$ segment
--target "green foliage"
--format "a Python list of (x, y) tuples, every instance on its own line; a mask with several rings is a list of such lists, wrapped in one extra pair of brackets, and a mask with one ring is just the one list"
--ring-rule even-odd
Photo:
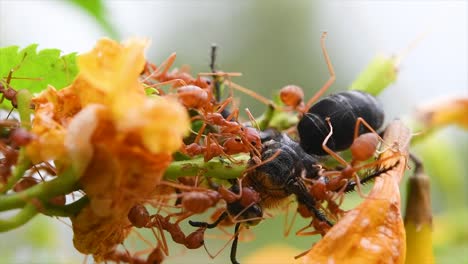
[(456, 146), (450, 141), (447, 133), (436, 133), (426, 137), (424, 141), (415, 146), (414, 149), (424, 161), (424, 165), (427, 172), (431, 177), (432, 183), (436, 189), (438, 189), (442, 197), (442, 201), (438, 200), (433, 202), (440, 203), (442, 207), (448, 209), (457, 210), (464, 207), (464, 199), (465, 185), (464, 172), (466, 169), (463, 164), (463, 156), (456, 154)]
[[(12, 69), (13, 71), (10, 86), (16, 90), (21, 89), (26, 89), (33, 93), (41, 92), (47, 85), (51, 85), (58, 89), (62, 88), (70, 84), (74, 79), (78, 72), (78, 68), (76, 62), (76, 53), (71, 53), (60, 57), (61, 51), (57, 49), (45, 49), (38, 52), (37, 50), (38, 44), (33, 44), (21, 50), (16, 46), (12, 46), (0, 48), (0, 76), (4, 82)], [(6, 106), (5, 102), (1, 105), (9, 107), (9, 102)]]
[(74, 4), (92, 16), (101, 27), (104, 30), (109, 34), (111, 38), (118, 39), (118, 35), (117, 31), (108, 20), (107, 11), (104, 4), (102, 0), (67, 0)]
[(396, 58), (392, 57), (389, 58), (381, 55), (377, 55), (371, 62), (367, 67), (358, 77), (351, 86), (350, 90), (360, 90), (371, 94), (374, 96), (378, 95), (381, 92), (389, 85), (395, 81), (397, 77), (397, 69), (396, 71), (397, 63)]

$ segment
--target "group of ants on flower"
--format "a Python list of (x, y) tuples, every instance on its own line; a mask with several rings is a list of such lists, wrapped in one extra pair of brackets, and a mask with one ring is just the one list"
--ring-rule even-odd
[[(204, 176), (201, 170), (198, 177), (179, 177), (177, 181), (162, 180), (159, 185), (160, 196), (155, 198), (158, 210), (152, 215), (143, 204), (134, 205), (128, 213), (128, 219), (133, 227), (152, 229), (158, 243), (144, 260), (125, 252), (113, 251), (106, 255), (107, 260), (136, 263), (161, 263), (169, 253), (164, 232), (169, 233), (173, 241), (190, 249), (204, 247), (212, 259), (219, 253), (211, 254), (204, 244), (205, 230), (222, 226), (235, 225), (234, 233), (228, 242), (232, 241), (230, 259), (232, 263), (238, 263), (236, 256), (239, 234), (243, 228), (255, 225), (265, 218), (265, 210), (277, 207), (293, 196), (297, 199), (297, 213), (306, 218), (312, 218), (310, 224), (297, 231), (297, 235), (325, 234), (346, 212), (341, 207), (345, 193), (356, 190), (364, 197), (360, 187), (393, 167), (380, 166), (383, 160), (373, 161), (383, 141), (377, 131), (382, 129), (384, 118), (383, 109), (374, 97), (362, 91), (352, 90), (322, 97), (335, 80), (335, 74), (324, 44), (325, 33), (322, 37), (322, 48), (328, 67), (330, 78), (312, 98), (305, 102), (303, 90), (295, 85), (284, 86), (280, 91), (281, 106), (231, 81), (231, 77), (240, 75), (215, 70), (215, 46), (212, 51), (211, 73), (199, 74), (196, 78), (183, 70), (170, 70), (175, 58), (175, 53), (158, 66), (147, 62), (141, 76), (141, 81), (153, 96), (174, 96), (189, 112), (192, 123), (192, 134), (185, 138), (180, 152), (189, 158), (201, 155), (206, 163), (215, 158), (226, 164), (227, 171), (230, 164), (241, 164), (245, 161), (239, 159), (237, 154), (248, 153), (249, 157), (241, 177), (222, 182)], [(10, 121), (11, 128), (7, 139), (0, 146), (3, 156), (0, 174), (4, 183), (16, 161), (19, 147), (26, 145), (33, 136)], [(250, 121), (243, 123), (238, 120), (239, 110), (233, 102), (232, 90), (240, 90), (267, 104), (268, 112), (263, 118), (261, 128), (250, 112), (246, 109)], [(215, 211), (212, 223), (189, 220), (189, 225), (198, 228), (187, 236), (178, 225), (183, 221), (217, 206), (223, 200), (223, 207)], [(279, 112), (293, 113), (300, 120), (295, 127), (277, 129), (268, 126), (271, 116)], [(16, 107), (16, 95), (8, 80), (0, 86), (0, 93)], [(324, 166), (325, 156), (330, 156), (340, 164), (334, 167)], [(349, 162), (336, 152), (349, 149), (352, 154)], [(222, 99), (222, 87), (229, 88), (229, 97)], [(46, 170), (54, 172), (52, 166), (44, 166)], [(25, 176), (18, 185), (30, 178)], [(170, 90), (162, 89), (166, 85), (170, 85)], [(10, 123), (3, 120), (4, 127)]]

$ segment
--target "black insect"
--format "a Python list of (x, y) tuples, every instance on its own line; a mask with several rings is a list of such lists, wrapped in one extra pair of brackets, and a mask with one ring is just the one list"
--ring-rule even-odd
[[(260, 166), (256, 165), (252, 159), (248, 165), (253, 169), (249, 170), (242, 181), (243, 191), (250, 190), (259, 195), (255, 200), (249, 199), (255, 203), (246, 202), (242, 203), (242, 198), (232, 203), (228, 202), (226, 212), (222, 214), (218, 220), (211, 224), (204, 222), (189, 222), (192, 226), (199, 227), (214, 228), (225, 218), (229, 215), (237, 218), (239, 222), (235, 225), (235, 237), (231, 249), (231, 259), (232, 263), (237, 263), (236, 256), (238, 236), (238, 231), (241, 224), (254, 225), (258, 224), (263, 216), (263, 208), (274, 208), (291, 195), (295, 195), (298, 203), (305, 205), (315, 218), (329, 226), (333, 225), (326, 217), (324, 213), (320, 210), (314, 198), (309, 192), (303, 181), (303, 177), (312, 178), (318, 177), (319, 170), (317, 166), (318, 162), (315, 157), (304, 152), (298, 143), (290, 139), (287, 135), (282, 134), (275, 139), (265, 142), (263, 146), (261, 158), (262, 162)], [(239, 186), (233, 185), (229, 190), (235, 193), (239, 193)]]
[[(382, 126), (384, 119), (384, 113), (382, 107), (376, 98), (367, 93), (354, 90), (342, 92), (328, 96), (315, 103), (302, 118), (298, 124), (297, 128), (300, 140), (300, 145), (306, 153), (318, 155), (324, 155), (328, 154), (321, 148), (325, 138), (329, 133), (330, 129), (326, 119), (329, 118), (334, 129), (334, 133), (328, 141), (327, 146), (334, 151), (341, 151), (349, 148), (354, 140), (354, 129), (358, 118), (360, 117), (366, 121), (370, 126), (377, 130)], [(364, 127), (359, 127), (359, 135), (370, 131)]]

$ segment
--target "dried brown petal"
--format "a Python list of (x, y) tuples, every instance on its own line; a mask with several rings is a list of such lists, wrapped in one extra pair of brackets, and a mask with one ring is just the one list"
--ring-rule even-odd
[(407, 149), (410, 136), (409, 130), (398, 121), (394, 121), (387, 129), (384, 140), (393, 147), (386, 150), (380, 158), (386, 160), (380, 165), (394, 168), (376, 178), (375, 183), (367, 199), (356, 208), (349, 212), (326, 234), (324, 238), (315, 244), (310, 252), (304, 257), (305, 263), (357, 263), (361, 264), (372, 263), (404, 263), (406, 247), (404, 226), (400, 211), (400, 200), (399, 183), (406, 167)]

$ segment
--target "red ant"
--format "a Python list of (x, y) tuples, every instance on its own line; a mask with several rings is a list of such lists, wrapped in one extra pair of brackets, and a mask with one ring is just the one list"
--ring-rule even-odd
[[(179, 216), (176, 222), (177, 223), (195, 214), (199, 214), (203, 213), (208, 209), (215, 206), (222, 198), (228, 205), (235, 203), (239, 203), (239, 206), (243, 208), (247, 208), (251, 205), (259, 202), (259, 195), (250, 188), (248, 187), (242, 187), (241, 181), (239, 179), (239, 193), (236, 193), (235, 190), (227, 189), (223, 186), (217, 185), (210, 181), (210, 185), (216, 190), (210, 190), (192, 186), (187, 186), (169, 182), (161, 182), (162, 185), (168, 185), (178, 189), (184, 190), (184, 192), (177, 195), (181, 197), (180, 204), (182, 208), (184, 208), (185, 212), (176, 214)], [(235, 215), (234, 218), (237, 218), (242, 212), (238, 215)]]
[(334, 82), (336, 78), (333, 66), (329, 57), (325, 44), (325, 39), (327, 35), (327, 32), (323, 32), (321, 38), (321, 46), (323, 55), (324, 55), (330, 76), (326, 83), (315, 94), (312, 98), (310, 98), (305, 105), (303, 101), (304, 95), (303, 90), (301, 87), (294, 85), (288, 85), (281, 88), (280, 93), (280, 98), (283, 103), (288, 107), (292, 108), (300, 113), (305, 113), (328, 89)]
[[(259, 134), (256, 129), (244, 126), (236, 121), (232, 121), (230, 120), (237, 117), (238, 110), (234, 111), (226, 118), (221, 114), (227, 105), (231, 100), (227, 99), (216, 112), (205, 112), (191, 119), (193, 120), (202, 119), (204, 123), (198, 132), (194, 142), (185, 148), (185, 152), (191, 155), (205, 154), (205, 162), (216, 156), (223, 155), (232, 161), (229, 155), (245, 152), (258, 156), (261, 149), (261, 142)], [(219, 127), (219, 133), (208, 133), (205, 142), (205, 146), (198, 145), (207, 125)], [(215, 137), (224, 137), (228, 138), (221, 145)]]
[[(322, 144), (323, 150), (338, 161), (341, 164), (346, 167), (339, 171), (330, 171), (324, 172), (324, 176), (328, 177), (330, 181), (327, 185), (328, 190), (339, 190), (345, 187), (349, 179), (355, 177), (359, 193), (362, 195), (360, 191), (360, 183), (359, 178), (356, 174), (360, 169), (371, 167), (381, 163), (382, 161), (377, 161), (364, 165), (358, 166), (358, 164), (371, 158), (376, 153), (379, 142), (384, 142), (373, 128), (363, 119), (359, 117), (355, 125), (354, 136), (354, 140), (350, 147), (352, 158), (351, 162), (349, 163), (338, 154), (332, 150), (326, 145), (333, 132), (333, 128), (329, 118), (326, 119), (330, 127), (330, 131)], [(360, 124), (362, 124), (367, 127), (372, 133), (367, 133), (359, 135)], [(339, 177), (332, 177), (337, 176)]]
[[(204, 243), (204, 232), (206, 228), (200, 228), (186, 236), (181, 229), (178, 223), (170, 223), (170, 216), (164, 217), (158, 214), (150, 215), (144, 206), (138, 204), (132, 207), (128, 215), (128, 218), (132, 224), (136, 227), (140, 227), (151, 228), (156, 227), (160, 230), (166, 230), (170, 234), (173, 241), (179, 244), (183, 245), (189, 249), (195, 249), (201, 247)], [(168, 248), (164, 241), (163, 241), (165, 245), (164, 248)]]
[(201, 145), (197, 143), (192, 143), (188, 145), (183, 148), (183, 152), (187, 153), (188, 155), (193, 156), (203, 154), (204, 156), (204, 161), (206, 162), (217, 156), (223, 155), (227, 157), (231, 162), (236, 162), (230, 157), (230, 153), (226, 153), (224, 147), (219, 144), (217, 140), (213, 138), (215, 136), (214, 135), (210, 133), (205, 138), (205, 144)]
[[(401, 153), (382, 158), (377, 161), (371, 162), (360, 166), (359, 164), (373, 157), (377, 150), (379, 142), (383, 142), (382, 138), (375, 131), (364, 119), (359, 117), (356, 122), (354, 132), (354, 139), (350, 147), (352, 158), (350, 164), (346, 161), (338, 154), (333, 151), (326, 145), (333, 132), (333, 128), (329, 118), (325, 118), (330, 128), (330, 132), (322, 143), (323, 150), (345, 167), (341, 170), (320, 172), (321, 176), (316, 180), (305, 179), (312, 183), (308, 188), (312, 195), (319, 201), (327, 201), (327, 208), (330, 215), (337, 218), (341, 217), (344, 213), (340, 208), (345, 192), (353, 191), (355, 186), (357, 186), (357, 191), (361, 197), (366, 198), (361, 191), (361, 184), (375, 178), (389, 168), (384, 168), (361, 179), (356, 173), (362, 169), (376, 166), (387, 160), (394, 158)], [(361, 123), (372, 132), (359, 135)], [(313, 225), (313, 222), (310, 225), (300, 230), (301, 231)], [(340, 202), (335, 202), (338, 198)], [(354, 177), (354, 181), (350, 179)]]
[(146, 76), (143, 81), (144, 82), (148, 81), (149, 79), (153, 79), (159, 82), (165, 82), (172, 81), (177, 79), (182, 81), (187, 84), (194, 85), (203, 88), (208, 88), (211, 82), (207, 79), (205, 79), (200, 76), (194, 78), (189, 74), (185, 71), (175, 70), (169, 73), (169, 70), (176, 58), (176, 53), (172, 53), (165, 61), (161, 63), (159, 67), (151, 63), (147, 62), (145, 66), (144, 73)]

